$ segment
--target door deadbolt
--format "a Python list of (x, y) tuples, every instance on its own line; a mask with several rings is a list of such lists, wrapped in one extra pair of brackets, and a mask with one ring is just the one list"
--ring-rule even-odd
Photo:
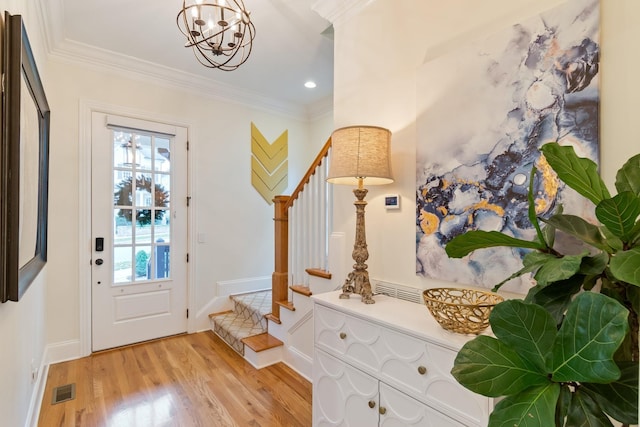
[(99, 258), (95, 260), (95, 264), (98, 265), (98, 266), (103, 264), (103, 259)]

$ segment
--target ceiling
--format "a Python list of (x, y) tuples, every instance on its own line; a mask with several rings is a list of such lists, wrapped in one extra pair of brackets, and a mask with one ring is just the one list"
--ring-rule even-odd
[[(244, 0), (256, 29), (253, 50), (248, 60), (235, 71), (224, 71), (207, 68), (198, 63), (191, 49), (184, 47), (185, 38), (176, 25), (176, 16), (182, 5), (182, 0), (40, 0), (49, 49), (52, 54), (76, 61), (85, 61), (101, 67), (139, 71), (146, 75), (209, 91), (230, 97), (238, 96), (247, 100), (258, 99), (290, 109), (317, 110), (319, 105), (330, 105), (333, 88), (333, 44), (330, 23), (312, 10), (312, 4), (318, 0)], [(308, 80), (314, 80), (317, 84), (316, 89), (306, 89), (303, 84)]]

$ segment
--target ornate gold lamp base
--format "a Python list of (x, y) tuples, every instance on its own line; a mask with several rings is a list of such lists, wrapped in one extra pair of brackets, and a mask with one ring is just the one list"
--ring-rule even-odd
[(347, 277), (342, 289), (341, 299), (346, 299), (350, 298), (350, 294), (360, 294), (362, 302), (366, 304), (371, 304), (376, 303), (372, 297), (372, 292), (368, 274), (366, 261), (369, 256), (367, 248), (365, 230), (364, 211), (367, 203), (364, 199), (368, 190), (362, 187), (362, 180), (360, 180), (359, 187), (353, 190), (357, 200), (355, 202), (357, 219), (356, 222), (356, 231), (354, 247), (352, 254), (355, 263), (353, 267), (354, 269)]

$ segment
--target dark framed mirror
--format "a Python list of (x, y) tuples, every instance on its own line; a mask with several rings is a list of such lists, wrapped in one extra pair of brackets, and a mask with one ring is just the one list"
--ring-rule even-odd
[(45, 265), (47, 257), (48, 177), (50, 111), (22, 17), (5, 12), (4, 18), (3, 47), (2, 146), (0, 153), (1, 204), (0, 219), (0, 281), (0, 302), (18, 301)]

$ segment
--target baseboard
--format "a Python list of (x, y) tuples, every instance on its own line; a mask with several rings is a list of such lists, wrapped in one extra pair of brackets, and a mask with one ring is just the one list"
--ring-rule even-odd
[(28, 412), (25, 424), (25, 427), (37, 427), (39, 419), (40, 410), (43, 399), (46, 386), (46, 381), (48, 374), (49, 364), (44, 364), (44, 356), (43, 361), (40, 367), (34, 388), (32, 394)]
[(313, 363), (313, 358), (310, 357), (297, 350), (296, 348), (289, 346), (285, 348), (285, 356), (283, 362), (300, 375), (306, 379), (310, 382), (312, 382)]
[(40, 409), (44, 396), (48, 371), (51, 364), (81, 358), (80, 345), (80, 340), (70, 340), (52, 344), (46, 345), (40, 366), (33, 390), (25, 425), (25, 427), (36, 427), (38, 423)]
[(50, 344), (46, 346), (43, 358), (43, 363), (46, 363), (47, 365), (77, 359), (82, 357), (80, 342), (79, 340), (69, 340), (66, 341)]

